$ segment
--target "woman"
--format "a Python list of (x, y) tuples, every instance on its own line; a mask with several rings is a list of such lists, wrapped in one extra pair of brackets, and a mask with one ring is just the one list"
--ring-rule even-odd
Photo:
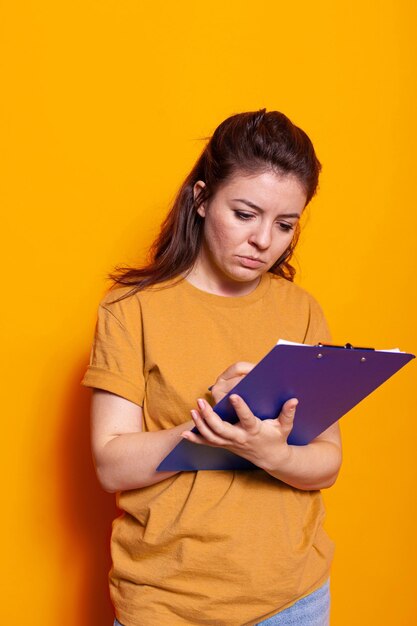
[[(232, 396), (240, 422), (226, 426), (211, 409), (270, 349), (279, 338), (312, 344), (330, 339), (321, 308), (310, 295), (292, 282), (294, 271), (289, 262), (298, 238), (300, 216), (317, 189), (320, 166), (309, 138), (283, 114), (264, 110), (231, 116), (218, 127), (182, 187), (152, 249), (150, 264), (140, 269), (120, 269), (113, 277), (118, 288), (109, 292), (100, 303), (95, 338), (83, 384), (94, 388), (92, 403), (92, 445), (98, 478), (106, 491), (118, 493), (118, 505), (124, 513), (113, 522), (111, 545), (113, 564), (110, 576), (110, 591), (118, 622), (126, 626), (301, 624), (320, 626), (328, 623), (329, 601), (328, 581), (333, 545), (322, 528), (324, 513), (320, 490), (334, 484), (341, 464), (341, 441), (337, 423), (305, 447), (287, 445), (298, 399), (287, 400), (276, 419), (260, 421), (239, 396)], [(240, 471), (156, 472), (157, 465), (183, 437), (199, 445), (222, 446), (253, 462), (259, 469)], [(195, 424), (200, 434), (190, 432)]]

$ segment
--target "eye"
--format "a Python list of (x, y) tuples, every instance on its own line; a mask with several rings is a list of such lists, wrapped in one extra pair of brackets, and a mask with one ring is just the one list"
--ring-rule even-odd
[(234, 213), (237, 219), (241, 220), (242, 221), (247, 221), (254, 217), (254, 214), (239, 210), (235, 210)]
[(284, 222), (278, 222), (278, 225), (281, 230), (285, 232), (288, 232), (294, 229), (294, 225)]

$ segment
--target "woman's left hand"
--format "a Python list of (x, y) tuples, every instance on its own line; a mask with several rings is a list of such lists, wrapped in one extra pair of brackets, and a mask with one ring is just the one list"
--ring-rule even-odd
[(339, 426), (337, 421), (307, 445), (299, 446), (287, 444), (287, 439), (293, 427), (295, 412), (298, 400), (294, 398), (285, 402), (277, 418), (261, 420), (254, 415), (243, 399), (235, 394), (229, 396), (239, 420), (233, 425), (221, 419), (205, 400), (198, 400), (199, 410), (191, 410), (192, 418), (199, 432), (184, 431), (181, 436), (192, 443), (224, 448), (248, 460), (274, 477), (296, 488), (304, 490), (315, 490), (330, 487), (336, 480), (342, 460), (342, 450)]
[(192, 410), (191, 415), (200, 434), (184, 430), (182, 437), (194, 443), (224, 448), (250, 461), (259, 467), (263, 468), (274, 467), (285, 461), (291, 455), (291, 449), (287, 443), (287, 439), (292, 429), (296, 407), (298, 402), (295, 398), (285, 402), (279, 415), (276, 419), (261, 420), (255, 416), (242, 398), (235, 394), (231, 394), (230, 400), (240, 421), (233, 425), (224, 421), (217, 415), (206, 401), (199, 399), (198, 404), (199, 410)]

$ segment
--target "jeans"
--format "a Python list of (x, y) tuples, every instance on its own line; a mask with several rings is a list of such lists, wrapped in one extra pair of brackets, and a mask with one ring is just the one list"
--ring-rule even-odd
[[(288, 608), (265, 620), (257, 624), (257, 626), (329, 626), (330, 600), (330, 585), (328, 580), (324, 585), (314, 592), (303, 598)], [(122, 626), (115, 618), (114, 626)]]
[(324, 585), (314, 592), (303, 598), (288, 608), (261, 622), (256, 626), (329, 626), (330, 602), (330, 584), (328, 580)]

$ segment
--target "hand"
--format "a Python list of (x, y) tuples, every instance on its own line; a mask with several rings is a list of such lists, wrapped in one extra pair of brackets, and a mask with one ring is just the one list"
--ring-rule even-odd
[(253, 369), (255, 365), (251, 363), (241, 361), (243, 362), (237, 362), (233, 364), (220, 374), (214, 384), (211, 388), (211, 392), (216, 404), (218, 402)]
[(198, 404), (199, 410), (192, 410), (191, 413), (194, 423), (198, 430), (199, 434), (187, 430), (182, 433), (182, 437), (194, 443), (224, 448), (250, 461), (262, 469), (277, 468), (280, 464), (288, 462), (293, 448), (286, 443), (293, 426), (295, 411), (298, 401), (295, 397), (285, 402), (279, 415), (276, 419), (261, 420), (254, 415), (248, 406), (240, 396), (233, 394), (229, 397), (239, 419), (237, 424), (233, 425), (224, 421), (217, 415), (206, 401), (199, 399)]

